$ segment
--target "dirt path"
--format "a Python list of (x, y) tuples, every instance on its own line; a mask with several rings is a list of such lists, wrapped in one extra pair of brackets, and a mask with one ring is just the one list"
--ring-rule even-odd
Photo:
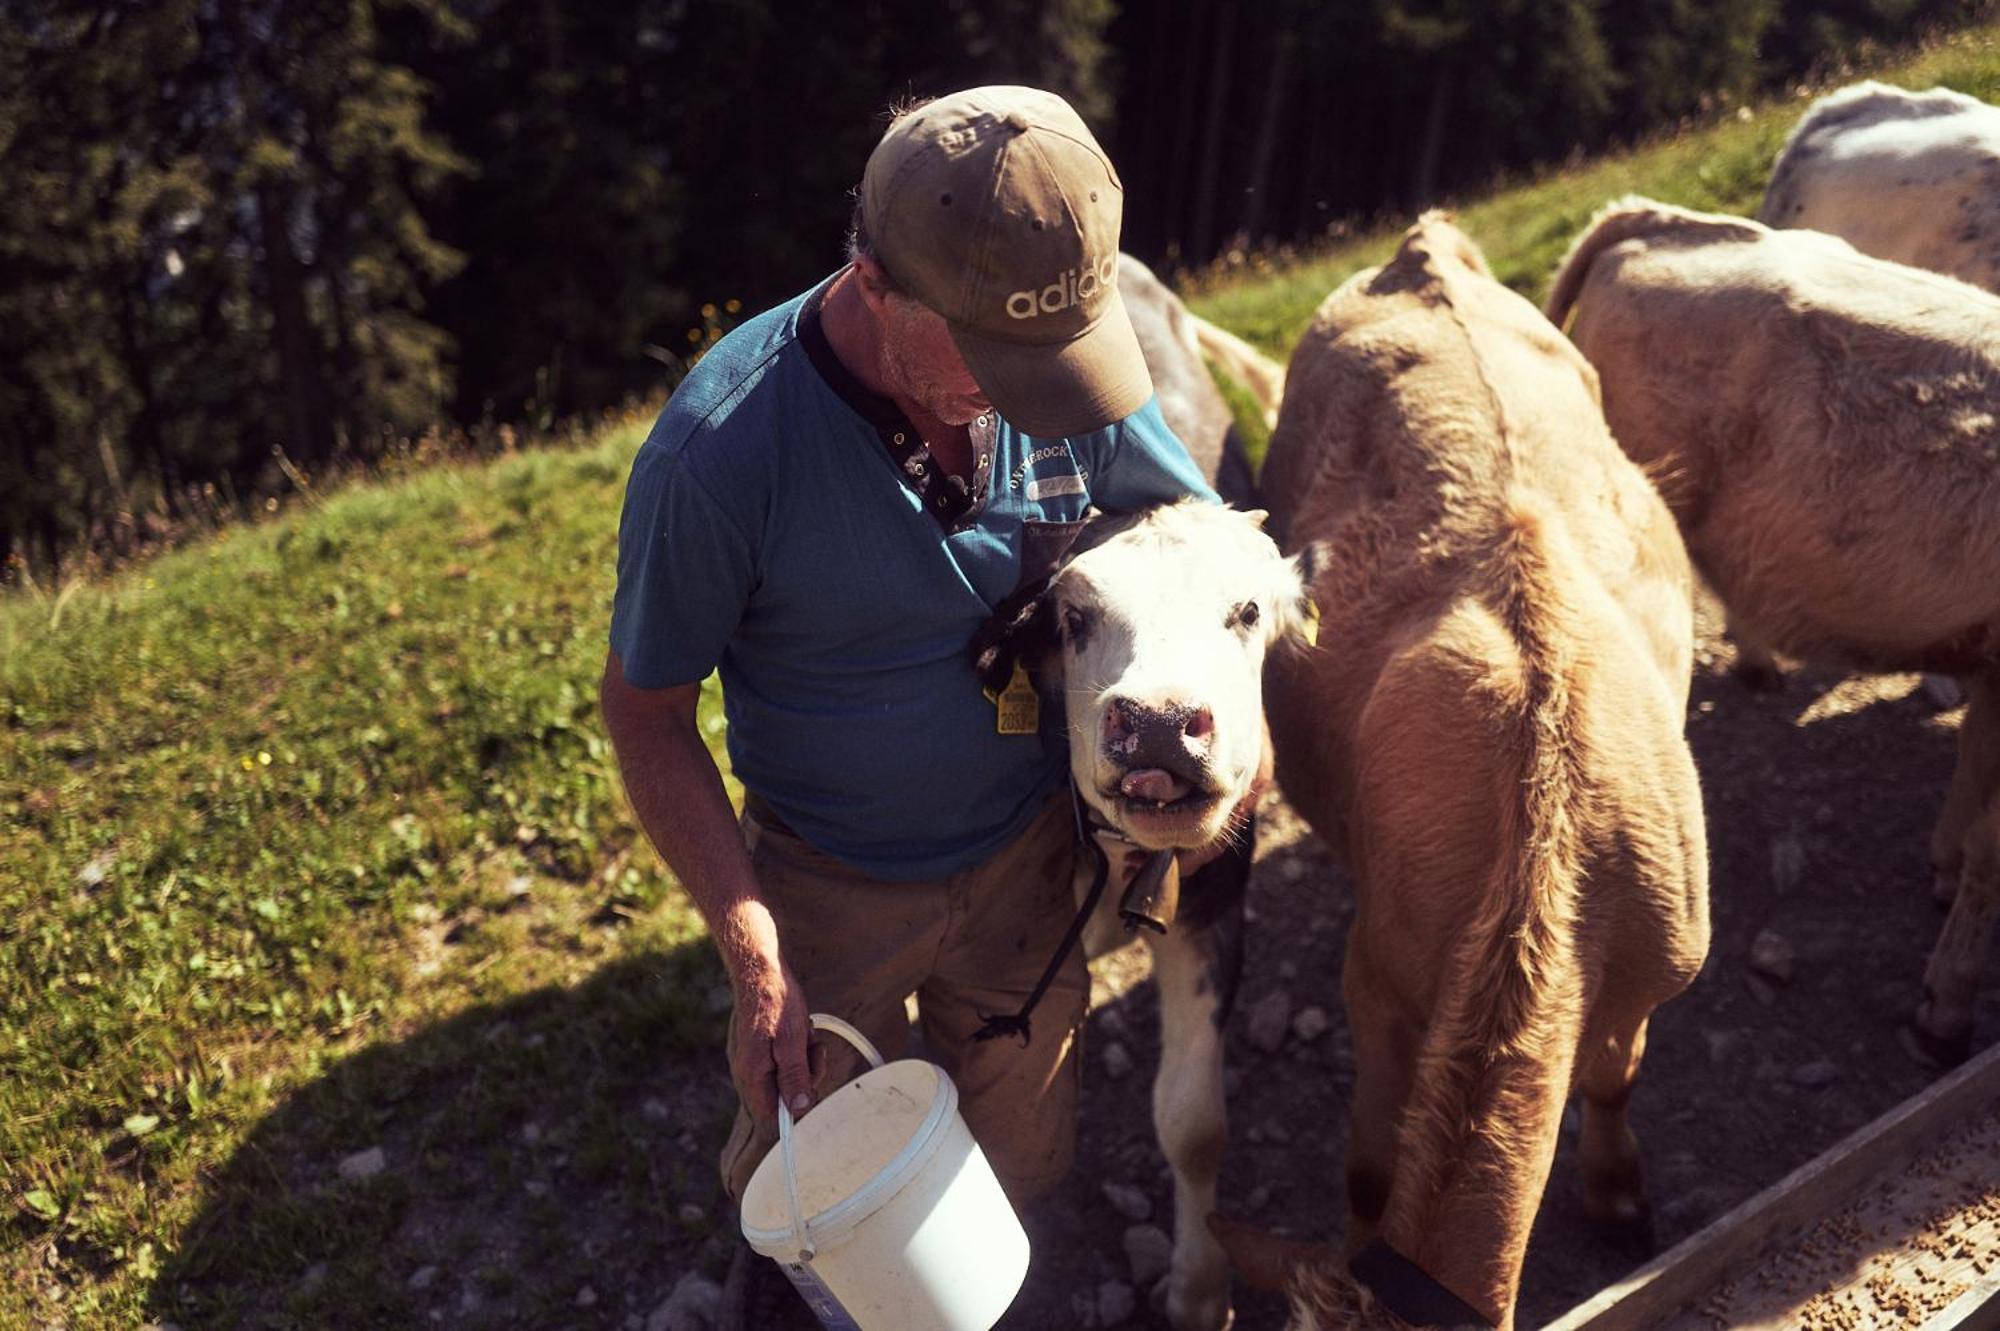
[[(1943, 917), (1929, 896), (1928, 837), (1951, 767), (1961, 710), (1940, 711), (1914, 675), (1864, 678), (1819, 671), (1793, 674), (1779, 693), (1753, 695), (1725, 673), (1731, 652), (1706, 614), (1688, 729), (1702, 777), (1711, 848), (1714, 943), (1697, 984), (1658, 1013), (1633, 1107), (1662, 1245), (1676, 1242), (1932, 1080), (1899, 1048), (1895, 1029), (1917, 999), (1925, 959)], [(1353, 1066), (1337, 985), (1351, 902), (1347, 881), (1296, 817), (1280, 806), (1268, 818), (1253, 890), (1247, 978), (1230, 1033), (1230, 1146), (1221, 1192), (1225, 1210), (1294, 1235), (1338, 1237), (1345, 1210), (1342, 1164)], [(1153, 996), (1137, 954), (1100, 971), (1100, 1003), (1091, 1020), (1079, 1160), (1089, 1162), (1036, 1221), (1037, 1264), (1006, 1328), (1090, 1326), (1101, 1284), (1130, 1278), (1121, 1238), (1131, 1224), (1102, 1194), (1105, 1182), (1135, 1184), (1152, 1200), (1154, 1223), (1170, 1227), (1171, 1190), (1151, 1133), (1146, 1100), (1159, 1037)], [(1568, 1131), (1528, 1253), (1520, 1325), (1538, 1326), (1638, 1263), (1599, 1242), (1584, 1221)], [(1244, 1038), (1247, 1011), (1277, 991), (1293, 1012), (1316, 1005), (1331, 1018), (1325, 1034), (1263, 1055)], [(1782, 936), (1796, 956), (1793, 978), (1779, 985), (1752, 976), (1751, 942), (1764, 929)], [(1284, 1325), (1279, 1300), (1238, 1290), (1238, 1328), (1259, 1331)], [(2000, 1039), (2000, 983), (1983, 994), (1975, 1045)], [(1115, 1043), (1129, 1051), (1133, 1070), (1114, 1078), (1105, 1053)], [(1164, 1326), (1139, 1292), (1130, 1327)]]

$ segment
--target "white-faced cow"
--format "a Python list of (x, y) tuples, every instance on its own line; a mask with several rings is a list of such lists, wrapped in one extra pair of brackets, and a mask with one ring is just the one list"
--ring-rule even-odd
[(1669, 513), (1605, 428), (1592, 369), (1533, 306), (1495, 281), (1474, 246), (1440, 214), (1426, 215), (1386, 266), (1357, 275), (1325, 300), (1295, 351), (1263, 482), (1283, 543), (1325, 546), (1314, 590), (1322, 618), (1319, 652), (1277, 657), (1267, 675), (1267, 704), (1284, 794), (1350, 870), (1359, 902), (1342, 973), (1357, 1070), (1347, 1164), (1349, 1212), (1345, 1251), (1282, 1244), (1221, 1224), (1245, 1272), (1290, 1286), (1296, 1329), (1375, 1325), (1511, 1326), (1523, 1259), (1572, 1091), (1583, 1095), (1581, 1157), (1586, 1207), (1625, 1241), (1649, 1232), (1636, 1142), (1625, 1114), (1653, 1009), (1692, 982), (1708, 948), (1707, 869), (1701, 798), (1683, 727), (1692, 656), (1691, 569)]
[(1844, 87), (1817, 100), (1794, 129), (1779, 155), (1757, 219), (1774, 228), (1805, 228), (1840, 236), (1864, 253), (1953, 276), (2000, 293), (2000, 108), (1942, 87), (1918, 93), (1871, 81)]
[(1977, 988), (2000, 895), (2000, 299), (1947, 277), (1862, 255), (1842, 240), (1813, 231), (1775, 231), (1755, 222), (1631, 199), (1609, 207), (1575, 243), (1550, 296), (1551, 317), (1575, 316), (1572, 337), (1601, 373), (1607, 417), (1624, 451), (1658, 477), (1696, 563), (1728, 607), (1732, 626), (1778, 651), (1846, 669), (1935, 671), (1960, 676), (1970, 694), (1953, 781), (1930, 849), (1942, 896), (1957, 896), (1928, 968), (1913, 1035), (1929, 1058), (1956, 1062), (1968, 1048)]
[[(1227, 1258), (1203, 1223), (1212, 1208), (1227, 1135), (1221, 1034), (1240, 979), (1244, 904), (1254, 829), (1231, 818), (1252, 788), (1266, 749), (1260, 676), (1267, 648), (1301, 628), (1304, 593), (1300, 571), (1262, 530), (1262, 515), (1191, 502), (1093, 522), (1045, 583), (1028, 587), (996, 616), (974, 645), (975, 662), (989, 688), (1003, 688), (1017, 660), (1034, 664), (1043, 691), (1063, 696), (1074, 785), (1109, 851), (1111, 878), (1081, 940), (1092, 957), (1113, 950), (1133, 937), (1122, 910), (1131, 873), (1126, 848), (1155, 851), (1225, 844), (1219, 856), (1184, 883), (1170, 866), (1148, 895), (1149, 908), (1172, 917), (1164, 934), (1139, 928), (1150, 950), (1161, 1009), (1161, 1058), (1151, 1091), (1155, 1127), (1175, 1178), (1175, 1237), (1170, 1269), (1160, 1293), (1176, 1331), (1215, 1331), (1231, 1322)], [(1169, 424), (1224, 499), (1241, 505), (1250, 499), (1250, 469), (1202, 356), (1217, 360), (1269, 407), (1284, 384), (1282, 370), (1236, 339), (1193, 316), (1172, 292), (1131, 256), (1121, 256), (1120, 285)], [(1093, 877), (1087, 862), (1076, 886), (1081, 907)]]

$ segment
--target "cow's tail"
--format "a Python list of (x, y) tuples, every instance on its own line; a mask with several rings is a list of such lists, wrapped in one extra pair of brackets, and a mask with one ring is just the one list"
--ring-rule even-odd
[(1731, 235), (1741, 239), (1756, 238), (1764, 229), (1745, 219), (1702, 213), (1632, 195), (1603, 208), (1574, 242), (1559, 268), (1544, 309), (1547, 315), (1559, 328), (1565, 324), (1596, 261), (1607, 249), (1629, 239), (1641, 238), (1685, 241)]
[(1285, 386), (1286, 369), (1237, 336), (1190, 312), (1199, 351), (1207, 359), (1217, 365), (1248, 390), (1256, 401), (1268, 425), (1275, 425)]
[(1484, 600), (1515, 644), (1520, 671), (1507, 691), (1496, 844), (1500, 849), (1482, 887), (1480, 902), (1439, 976), (1439, 1001), (1420, 1046), (1400, 1135), (1395, 1177), (1382, 1236), (1421, 1269), (1452, 1271), (1465, 1287), (1452, 1291), (1490, 1316), (1505, 1316), (1553, 1156), (1582, 1036), (1589, 992), (1577, 942), (1583, 856), (1581, 828), (1588, 791), (1576, 698), (1578, 610), (1550, 551), (1567, 540), (1540, 511), (1516, 505), (1492, 551)]

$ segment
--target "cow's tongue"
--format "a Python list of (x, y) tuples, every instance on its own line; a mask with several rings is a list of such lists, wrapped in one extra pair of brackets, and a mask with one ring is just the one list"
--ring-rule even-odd
[(1129, 798), (1164, 804), (1180, 799), (1188, 793), (1192, 787), (1190, 782), (1161, 768), (1131, 770), (1122, 779), (1119, 787), (1122, 794)]

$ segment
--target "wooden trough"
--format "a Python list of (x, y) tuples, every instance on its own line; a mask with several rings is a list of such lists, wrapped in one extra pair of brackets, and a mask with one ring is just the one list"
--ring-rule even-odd
[(1996, 1045), (1625, 1278), (1548, 1324), (1546, 1331), (1884, 1331), (1992, 1331), (2000, 1326), (2000, 1047)]

